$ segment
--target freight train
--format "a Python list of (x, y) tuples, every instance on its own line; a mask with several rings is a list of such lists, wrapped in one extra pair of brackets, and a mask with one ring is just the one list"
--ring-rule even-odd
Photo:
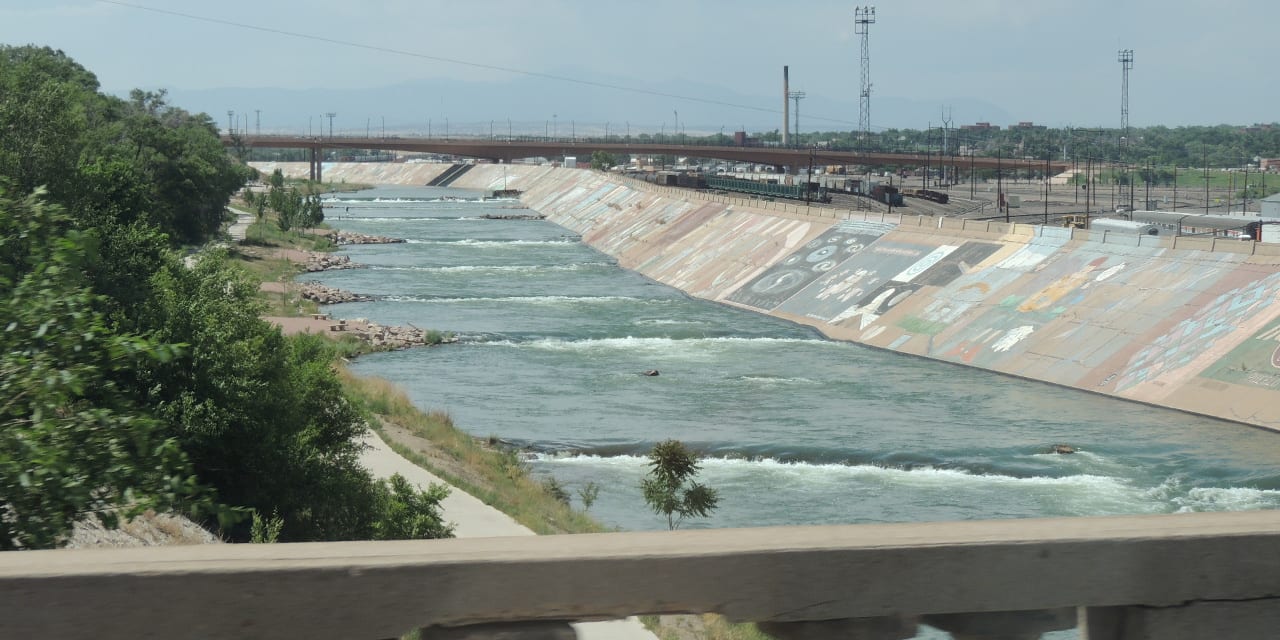
[(944, 192), (940, 192), (927, 189), (903, 189), (904, 195), (923, 199), (942, 204), (947, 204), (949, 201), (949, 195)]
[(829, 203), (831, 199), (828, 189), (813, 182), (802, 182), (790, 185), (756, 181), (723, 176), (705, 176), (700, 179), (705, 183), (705, 188), (751, 194), (759, 196), (815, 202)]

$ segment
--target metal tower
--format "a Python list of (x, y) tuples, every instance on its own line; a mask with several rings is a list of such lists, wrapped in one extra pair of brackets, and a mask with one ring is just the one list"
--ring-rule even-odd
[(803, 91), (795, 91), (793, 92), (789, 92), (788, 97), (793, 100), (795, 104), (794, 113), (794, 129), (795, 141), (798, 147), (799, 146), (800, 124), (800, 100), (806, 97), (806, 93)]
[(855, 7), (855, 33), (861, 37), (861, 75), (859, 121), (859, 129), (864, 140), (870, 140), (870, 107), (871, 93), (869, 39), (869, 25), (876, 22), (874, 5), (864, 7)]
[[(1119, 50), (1117, 59), (1122, 65), (1121, 118), (1121, 137), (1119, 143), (1119, 158), (1127, 176), (1128, 148), (1130, 141), (1129, 114), (1129, 73), (1133, 66), (1134, 58), (1134, 50)], [(1133, 208), (1133, 184), (1122, 184), (1121, 198), (1122, 202), (1124, 198), (1123, 189), (1127, 187), (1129, 191), (1129, 208)]]
[(1122, 83), (1121, 108), (1121, 124), (1122, 134), (1127, 139), (1129, 132), (1129, 72), (1133, 68), (1134, 56), (1133, 50), (1121, 50), (1118, 54), (1118, 60), (1122, 65), (1123, 72)]

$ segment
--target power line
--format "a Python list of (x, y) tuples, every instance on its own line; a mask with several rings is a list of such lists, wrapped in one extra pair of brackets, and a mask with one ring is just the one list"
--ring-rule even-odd
[[(114, 0), (97, 0), (102, 3), (198, 21), (325, 43), (440, 62), (577, 84), (581, 85), (674, 99), (772, 114), (780, 114), (778, 110), (706, 98), (669, 93), (540, 72), (413, 52), (404, 50), (297, 32), (147, 6)], [(810, 115), (809, 118), (828, 122), (853, 125), (852, 121)]]

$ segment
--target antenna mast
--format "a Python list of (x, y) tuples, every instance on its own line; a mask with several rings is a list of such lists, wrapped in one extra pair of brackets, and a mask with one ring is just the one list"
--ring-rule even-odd
[[(1119, 50), (1117, 59), (1122, 65), (1121, 118), (1121, 135), (1119, 147), (1120, 162), (1124, 168), (1127, 177), (1128, 172), (1128, 148), (1130, 144), (1129, 109), (1129, 75), (1134, 63), (1134, 50)], [(1130, 181), (1126, 180), (1126, 184), (1122, 183), (1122, 188), (1127, 187), (1129, 191), (1129, 207), (1132, 211), (1133, 203), (1133, 186)], [(1124, 200), (1122, 191), (1121, 200)]]
[(869, 39), (869, 26), (876, 22), (874, 6), (865, 6), (863, 7), (855, 7), (855, 31), (861, 40), (861, 74), (859, 120), (859, 129), (864, 140), (870, 140), (870, 119), (871, 93)]

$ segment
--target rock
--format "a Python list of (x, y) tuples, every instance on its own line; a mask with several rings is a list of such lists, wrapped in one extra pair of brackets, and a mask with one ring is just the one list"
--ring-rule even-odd
[(497, 220), (541, 220), (545, 219), (545, 215), (541, 214), (487, 214), (480, 216), (482, 219)]
[(312, 272), (358, 268), (364, 266), (351, 261), (349, 256), (332, 254), (319, 252), (310, 252), (308, 255), (306, 269), (308, 272)]
[(1063, 454), (1063, 455), (1076, 453), (1076, 449), (1070, 445), (1064, 444), (1054, 444), (1052, 447), (1052, 452), (1058, 454)]
[(655, 369), (646, 370), (642, 372), (641, 371), (641, 375), (651, 377), (655, 377), (660, 375), (659, 371)]
[(353, 232), (334, 230), (320, 231), (320, 235), (327, 237), (336, 244), (343, 245), (382, 244), (405, 243), (405, 239), (363, 234)]
[(317, 282), (304, 282), (301, 286), (300, 294), (302, 298), (322, 304), (337, 304), (351, 302), (364, 302), (374, 300), (371, 296), (359, 294), (327, 286)]

